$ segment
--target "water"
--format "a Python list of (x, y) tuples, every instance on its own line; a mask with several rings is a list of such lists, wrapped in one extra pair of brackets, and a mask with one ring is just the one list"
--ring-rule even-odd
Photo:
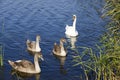
[[(65, 33), (65, 28), (66, 24), (71, 25), (72, 25), (72, 15), (75, 14), (77, 15), (77, 29), (79, 33), (79, 35), (77, 38), (75, 46), (81, 46), (94, 47), (96, 43), (98, 43), (99, 42), (98, 37), (103, 33), (104, 29), (103, 27), (106, 23), (106, 21), (101, 18), (103, 6), (104, 6), (104, 0), (26, 0), (28, 1), (22, 0), (1, 0), (0, 3), (0, 30), (4, 30), (0, 35), (0, 42), (4, 44), (4, 73), (0, 72), (0, 80), (4, 77), (4, 80), (17, 80), (17, 79), (16, 75), (12, 75), (11, 72), (12, 67), (8, 64), (7, 60), (11, 60), (26, 59), (32, 61), (33, 61), (33, 56), (30, 56), (26, 50), (26, 43), (25, 43), (28, 38), (32, 40), (35, 40), (36, 35), (38, 34), (41, 36), (41, 40), (40, 44), (45, 61), (41, 62), (41, 67), (42, 71), (40, 74), (38, 79), (43, 80), (80, 80), (80, 79), (79, 75), (82, 74), (82, 70), (80, 70), (79, 66), (75, 67), (73, 67), (72, 57), (75, 53), (73, 51), (69, 49), (68, 51), (68, 55), (67, 57), (62, 59), (61, 61), (54, 56), (52, 54), (52, 50), (54, 42), (59, 42), (60, 38), (65, 36), (64, 31)], [(28, 77), (27, 80), (34, 80), (35, 76), (33, 74), (33, 77)], [(60, 63), (64, 65), (60, 66)], [(5, 75), (2, 78), (1, 75)], [(4, 28), (1, 26), (4, 25)]]

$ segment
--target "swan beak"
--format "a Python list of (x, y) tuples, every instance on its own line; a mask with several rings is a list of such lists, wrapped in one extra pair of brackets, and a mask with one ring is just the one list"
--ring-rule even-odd
[(43, 61), (44, 61), (44, 58), (43, 57), (39, 58)]

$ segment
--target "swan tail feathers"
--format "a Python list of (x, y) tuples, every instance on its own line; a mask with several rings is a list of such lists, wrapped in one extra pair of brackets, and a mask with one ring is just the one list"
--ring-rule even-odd
[(8, 60), (8, 62), (13, 68), (17, 68), (17, 67), (15, 63), (15, 62)]

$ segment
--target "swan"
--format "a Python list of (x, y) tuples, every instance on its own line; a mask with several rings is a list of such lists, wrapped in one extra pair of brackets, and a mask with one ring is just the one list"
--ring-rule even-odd
[(76, 19), (77, 19), (76, 15), (73, 15), (73, 25), (72, 26), (66, 25), (66, 26), (65, 30), (66, 28), (65, 34), (69, 36), (77, 36), (78, 35), (78, 31), (76, 29)]
[(8, 62), (12, 67), (14, 69), (21, 72), (34, 74), (42, 72), (41, 71), (38, 61), (38, 58), (41, 58), (41, 60), (44, 60), (41, 54), (35, 54), (34, 59), (34, 64), (31, 62), (27, 60), (20, 60), (14, 61), (8, 60)]
[(59, 56), (66, 56), (67, 53), (64, 47), (63, 43), (66, 42), (66, 39), (62, 38), (60, 40), (60, 44), (57, 44), (55, 41), (53, 49), (53, 54)]
[(41, 50), (40, 45), (39, 47), (40, 36), (38, 34), (36, 37), (36, 41), (30, 41), (28, 38), (26, 42), (27, 48), (27, 50), (33, 52), (40, 52)]

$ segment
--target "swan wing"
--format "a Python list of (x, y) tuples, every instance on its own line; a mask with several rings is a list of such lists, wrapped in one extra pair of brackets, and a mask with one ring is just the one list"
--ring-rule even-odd
[(33, 69), (31, 70), (35, 69), (33, 63), (29, 62), (31, 61), (26, 60), (22, 60), (16, 61), (15, 62), (8, 60), (10, 61), (8, 61), (11, 66), (15, 69), (20, 71), (28, 69)]
[(67, 30), (73, 27), (73, 26), (66, 25), (66, 28), (65, 29)]
[(69, 26), (67, 24), (65, 28), (67, 31), (67, 29)]
[(24, 68), (34, 68), (34, 67), (33, 63), (27, 60), (21, 60), (21, 62), (15, 62), (16, 64)]

